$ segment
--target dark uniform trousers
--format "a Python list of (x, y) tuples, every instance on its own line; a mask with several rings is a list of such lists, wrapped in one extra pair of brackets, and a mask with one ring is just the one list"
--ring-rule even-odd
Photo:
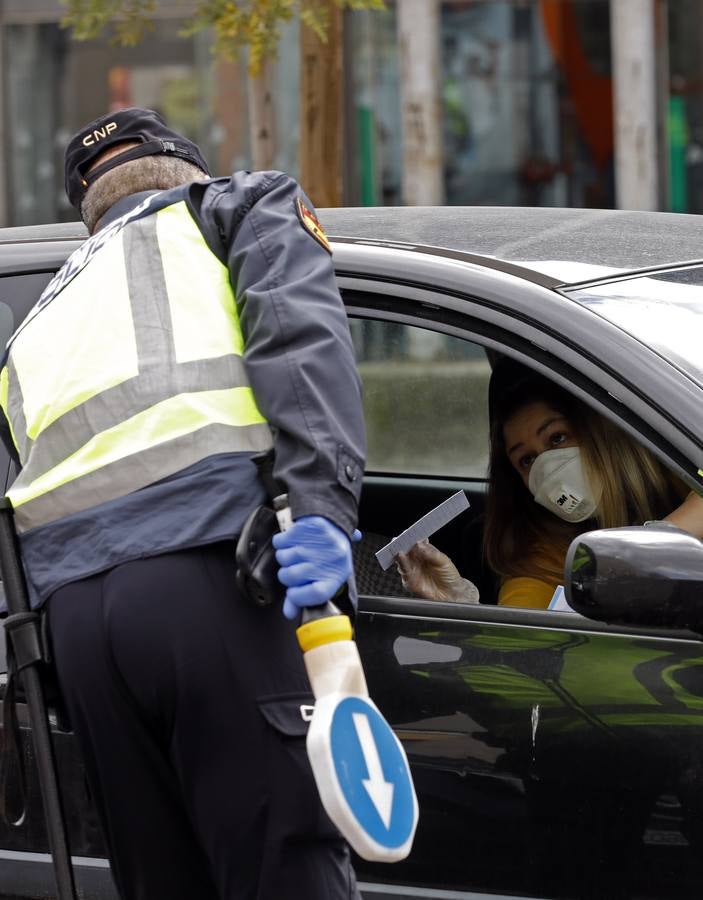
[(306, 755), (302, 706), (313, 701), (293, 625), (284, 619), (280, 607), (256, 608), (236, 592), (234, 584), (234, 544), (225, 542), (129, 562), (57, 590), (49, 600), (49, 621), (59, 685), (74, 730), (80, 742), (109, 851), (115, 882), (125, 900), (359, 900), (348, 848), (322, 809)]

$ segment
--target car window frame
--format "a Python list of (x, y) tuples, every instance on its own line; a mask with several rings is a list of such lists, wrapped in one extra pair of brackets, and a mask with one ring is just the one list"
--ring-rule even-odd
[[(625, 393), (616, 395), (609, 389), (607, 373), (602, 372), (604, 384), (594, 376), (594, 363), (585, 357), (582, 361), (583, 367), (578, 369), (574, 363), (566, 367), (563, 360), (548, 349), (552, 336), (506, 314), (485, 307), (479, 298), (469, 297), (465, 310), (456, 313), (456, 300), (428, 287), (345, 277), (338, 279), (348, 316), (378, 319), (424, 327), (433, 326), (435, 330), (465, 339), (513, 357), (551, 378), (608, 418), (649, 449), (665, 464), (692, 487), (695, 483), (691, 475), (692, 462), (681, 454), (680, 450), (627, 407)], [(651, 639), (678, 640), (701, 643), (703, 636), (689, 630), (609, 624), (551, 610), (519, 608), (489, 604), (454, 604), (416, 598), (386, 598), (361, 596), (359, 606), (360, 613), (373, 615), (401, 615), (433, 620), (451, 620), (501, 624), (552, 630), (635, 636)], [(396, 483), (416, 480), (413, 476), (374, 472), (364, 477), (393, 479)], [(455, 486), (462, 479), (433, 477), (433, 483)], [(452, 313), (452, 322), (437, 322), (437, 313)], [(465, 484), (475, 484), (477, 479), (464, 479)], [(647, 401), (640, 394), (639, 407)]]
[[(397, 284), (392, 286), (387, 282), (360, 281), (338, 278), (349, 317), (378, 319), (427, 328), (472, 342), (511, 357), (551, 379), (618, 426), (649, 449), (693, 489), (703, 485), (703, 477), (697, 470), (693, 455), (698, 446), (687, 441), (673, 441), (669, 419), (664, 420), (642, 391), (636, 392), (623, 383), (616, 387), (606, 370), (597, 366), (588, 356), (571, 354), (568, 361), (554, 352), (555, 344), (562, 346), (547, 329), (540, 329), (504, 312), (497, 312), (476, 297), (449, 297), (430, 288)], [(440, 311), (448, 321), (438, 321), (436, 317)], [(457, 301), (465, 305), (457, 311)], [(682, 452), (681, 444), (690, 451)], [(639, 348), (644, 346), (634, 340)]]

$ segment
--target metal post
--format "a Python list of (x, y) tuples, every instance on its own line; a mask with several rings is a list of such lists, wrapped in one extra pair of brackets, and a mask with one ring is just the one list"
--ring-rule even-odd
[(400, 63), (403, 145), (403, 200), (406, 205), (441, 205), (444, 201), (441, 100), (440, 93), (442, 79), (439, 46), (440, 5), (436, 0), (401, 0), (396, 5)]
[[(22, 667), (21, 673), (29, 715), (46, 821), (49, 842), (54, 868), (58, 900), (76, 900), (76, 895), (70, 854), (60, 798), (48, 717), (39, 672), (35, 663)], [(0, 565), (10, 618), (15, 615), (27, 617), (30, 610), (15, 530), (12, 506), (6, 497), (0, 500)]]
[(659, 198), (657, 132), (657, 71), (655, 33), (655, 0), (611, 0), (611, 37), (614, 98), (615, 174), (617, 207), (625, 209), (657, 210)]
[(670, 157), (669, 135), (670, 69), (668, 11), (668, 0), (655, 0), (656, 99), (657, 113), (658, 179), (658, 210), (671, 210)]
[[(7, 161), (10, 150), (9, 143), (7, 139), (5, 124), (5, 68), (6, 64), (5, 53), (6, 39), (5, 34), (7, 28), (4, 13), (4, 3), (0, 3), (0, 147), (3, 153), (3, 159)], [(6, 161), (0, 168), (0, 226), (6, 226), (10, 224), (8, 220), (7, 188), (8, 168)]]

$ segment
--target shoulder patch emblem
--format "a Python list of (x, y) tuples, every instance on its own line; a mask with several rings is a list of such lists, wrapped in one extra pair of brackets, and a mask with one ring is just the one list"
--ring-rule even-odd
[(303, 226), (328, 253), (332, 253), (330, 245), (324, 230), (317, 218), (307, 206), (302, 201), (299, 196), (296, 200), (296, 211), (300, 221)]

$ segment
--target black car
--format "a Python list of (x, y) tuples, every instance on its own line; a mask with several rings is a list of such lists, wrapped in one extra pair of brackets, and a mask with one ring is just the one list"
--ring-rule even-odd
[[(616, 211), (485, 208), (323, 210), (364, 382), (369, 451), (359, 520), (366, 539), (356, 561), (361, 600), (355, 630), (372, 696), (401, 739), (411, 762), (420, 805), (420, 820), (413, 851), (403, 863), (385, 866), (357, 860), (357, 874), (366, 900), (394, 898), (659, 898), (667, 900), (700, 896), (703, 875), (703, 543), (642, 528), (582, 540), (580, 570), (564, 574), (576, 606), (589, 615), (496, 606), (496, 580), (482, 563), (481, 538), (488, 447), (487, 382), (495, 355), (512, 356), (555, 380), (644, 444), (692, 488), (703, 492), (703, 227), (694, 216)], [(465, 491), (472, 507), (432, 537), (482, 592), (479, 606), (425, 601), (406, 595), (393, 571), (383, 573), (372, 552), (457, 489)], [(5, 341), (64, 259), (86, 236), (78, 224), (0, 230), (0, 333)], [(114, 898), (103, 844), (73, 736), (56, 727), (55, 741), (76, 870), (86, 898)], [(0, 823), (0, 897), (52, 897), (52, 879), (36, 778), (31, 779), (27, 819), (16, 829)], [(4, 455), (0, 467), (6, 486), (14, 475)]]

